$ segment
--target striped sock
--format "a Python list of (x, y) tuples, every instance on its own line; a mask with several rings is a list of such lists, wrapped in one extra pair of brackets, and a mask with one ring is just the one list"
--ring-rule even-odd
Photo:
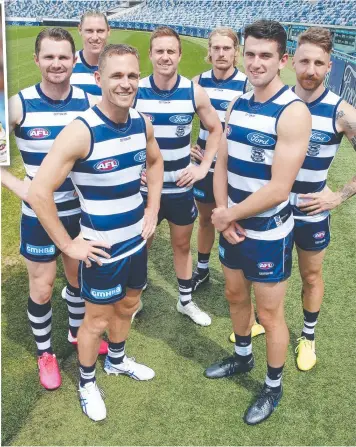
[(96, 370), (95, 372), (96, 361), (93, 365), (88, 367), (81, 364), (79, 364), (80, 378), (80, 386), (82, 387), (86, 384), (90, 382), (94, 382), (96, 381), (95, 374)]
[(85, 313), (85, 300), (80, 297), (80, 289), (74, 287), (67, 283), (66, 292), (66, 301), (68, 309), (69, 317), (69, 328), (72, 336), (76, 338), (78, 330), (80, 326), (83, 321)]
[(125, 346), (126, 340), (123, 341), (118, 343), (116, 343), (109, 341), (108, 346), (108, 353), (107, 357), (111, 364), (117, 365), (118, 364), (122, 363), (125, 355)]
[(241, 336), (235, 333), (235, 351), (236, 355), (240, 360), (244, 362), (248, 362), (252, 357), (252, 350), (251, 333), (247, 336)]
[(209, 263), (210, 253), (206, 254), (198, 252), (198, 263), (197, 268), (198, 266), (198, 271), (199, 275), (205, 275), (209, 269)]
[(47, 352), (51, 354), (53, 353), (51, 345), (51, 329), (52, 311), (50, 299), (46, 304), (36, 304), (29, 296), (28, 301), (28, 316), (31, 327), (35, 340), (37, 347), (37, 355), (40, 356), (44, 353)]
[(313, 341), (315, 338), (315, 327), (317, 323), (318, 316), (320, 311), (314, 312), (310, 312), (305, 309), (303, 309), (304, 317), (304, 327), (302, 332), (302, 336), (306, 337), (306, 339)]
[(188, 304), (192, 299), (191, 294), (192, 290), (192, 286), (191, 284), (192, 280), (191, 278), (187, 280), (185, 279), (181, 279), (177, 278), (179, 287), (179, 297), (180, 303), (184, 306)]
[(273, 389), (273, 391), (278, 392), (282, 391), (281, 390), (282, 372), (283, 372), (284, 364), (280, 367), (274, 368), (267, 364), (268, 371), (266, 376), (265, 383), (268, 387)]

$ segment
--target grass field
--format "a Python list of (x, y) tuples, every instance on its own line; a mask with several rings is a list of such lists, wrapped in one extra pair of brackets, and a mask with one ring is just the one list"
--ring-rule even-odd
[[(266, 372), (265, 344), (263, 336), (253, 341), (256, 367), (250, 374), (218, 381), (209, 381), (203, 377), (203, 370), (214, 361), (230, 354), (234, 348), (227, 340), (231, 326), (223, 290), (223, 280), (215, 246), (211, 259), (212, 283), (196, 294), (197, 303), (212, 316), (213, 322), (209, 328), (199, 327), (175, 311), (177, 288), (166, 222), (160, 226), (149, 257), (149, 288), (144, 295), (144, 309), (134, 322), (127, 345), (127, 353), (154, 368), (157, 377), (149, 383), (136, 382), (127, 377), (106, 376), (102, 369), (103, 359), (97, 362), (97, 382), (105, 390), (108, 418), (102, 423), (94, 423), (82, 415), (76, 393), (78, 378), (76, 353), (67, 341), (67, 308), (59, 293), (66, 282), (60, 265), (53, 298), (53, 345), (61, 366), (63, 385), (58, 391), (48, 392), (39, 385), (34, 343), (26, 315), (28, 288), (25, 266), (18, 253), (19, 237), (20, 201), (5, 189), (2, 194), (2, 443), (9, 445), (353, 445), (356, 440), (355, 409), (356, 291), (355, 270), (356, 223), (355, 199), (350, 200), (332, 214), (332, 241), (325, 260), (325, 301), (316, 331), (318, 363), (310, 373), (297, 372), (294, 351), (303, 322), (300, 298), (300, 282), (295, 264), (286, 299), (286, 315), (291, 337), (284, 377), (284, 397), (276, 412), (267, 422), (255, 427), (246, 426), (242, 420), (243, 412), (258, 393)], [(32, 59), (35, 37), (40, 29), (12, 27), (7, 29), (9, 96), (39, 81), (39, 73)], [(193, 38), (183, 38), (183, 56), (179, 71), (189, 78), (209, 68), (203, 60), (206, 53), (206, 41)], [(355, 175), (356, 157), (348, 143), (344, 141), (330, 172), (329, 185), (334, 189), (339, 188)], [(146, 56), (148, 49), (148, 32), (113, 31), (110, 42), (127, 42), (137, 47), (141, 55), (141, 76), (150, 73), (150, 63)], [(20, 177), (24, 174), (21, 158), (11, 137), (11, 171)], [(283, 71), (283, 80), (291, 85), (294, 81), (293, 71), (288, 68)], [(193, 256), (196, 261), (196, 232), (192, 238)], [(79, 48), (80, 44), (77, 32), (72, 30)]]

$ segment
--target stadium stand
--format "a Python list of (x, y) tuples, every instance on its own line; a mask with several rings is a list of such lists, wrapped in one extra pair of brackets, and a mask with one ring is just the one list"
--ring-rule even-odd
[[(127, 12), (123, 14), (124, 8), (120, 8), (120, 1), (116, 0), (79, 1), (47, 0), (11, 0), (6, 2), (6, 17), (44, 17), (78, 19), (87, 9), (97, 9), (111, 15), (114, 12), (120, 12), (120, 20), (155, 23), (165, 23), (171, 25), (193, 26), (205, 28), (213, 28), (219, 26), (229, 26), (238, 29), (258, 18), (274, 19), (283, 22), (306, 23), (345, 26), (356, 26), (356, 15), (351, 13), (356, 9), (356, 0), (223, 0), (147, 0), (131, 10), (127, 7)], [(126, 2), (126, 6), (134, 6), (141, 2)]]

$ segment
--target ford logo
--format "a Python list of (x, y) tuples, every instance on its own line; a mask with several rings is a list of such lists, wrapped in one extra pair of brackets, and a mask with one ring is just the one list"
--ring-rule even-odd
[(274, 267), (274, 263), (270, 262), (261, 262), (257, 264), (258, 268), (262, 270), (269, 270), (273, 268)]
[(115, 159), (107, 159), (100, 161), (95, 164), (94, 167), (95, 170), (101, 172), (108, 172), (113, 171), (118, 168), (119, 164), (119, 162)]
[(180, 125), (188, 124), (192, 121), (192, 117), (189, 115), (175, 115), (171, 117), (170, 116), (169, 121), (175, 124), (182, 124)]
[(220, 106), (223, 110), (227, 110), (227, 109), (229, 105), (229, 102), (222, 102), (221, 104), (220, 102)]
[(271, 146), (275, 145), (276, 141), (272, 138), (266, 135), (260, 133), (254, 132), (253, 133), (249, 133), (247, 136), (248, 141), (254, 145)]
[(134, 156), (134, 160), (137, 162), (142, 163), (146, 160), (146, 151), (144, 150), (139, 152)]
[(310, 140), (311, 141), (319, 143), (326, 143), (330, 141), (331, 139), (332, 138), (328, 135), (324, 133), (315, 131), (312, 131), (311, 137)]
[(323, 239), (325, 236), (325, 231), (320, 231), (322, 232), (318, 232), (313, 235), (314, 239)]

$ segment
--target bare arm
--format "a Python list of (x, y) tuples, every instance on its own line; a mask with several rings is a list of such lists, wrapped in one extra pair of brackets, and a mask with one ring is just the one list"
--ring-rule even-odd
[[(48, 234), (58, 248), (69, 256), (85, 261), (88, 267), (91, 265), (88, 257), (98, 262), (97, 254), (107, 257), (107, 254), (101, 250), (91, 247), (92, 242), (72, 240), (58, 217), (57, 211), (53, 196), (53, 192), (62, 184), (71, 170), (76, 160), (84, 157), (88, 154), (90, 146), (90, 134), (88, 129), (82, 121), (75, 120), (62, 130), (55, 140), (50, 151), (43, 161), (36, 175), (31, 184), (28, 194), (28, 201)], [(95, 243), (96, 245), (109, 247), (103, 243)]]
[[(327, 187), (322, 192), (309, 194), (299, 195), (300, 198), (306, 198), (309, 200), (304, 203), (299, 205), (300, 209), (310, 215), (315, 215), (327, 210), (332, 210), (356, 194), (356, 175), (354, 175), (352, 179), (338, 191), (334, 192)], [(339, 133), (344, 133), (350, 142), (354, 150), (356, 151), (356, 109), (345, 101), (342, 101), (339, 106), (336, 115), (336, 128)]]
[(226, 210), (218, 208), (214, 211), (215, 217), (215, 226), (221, 231), (226, 228), (228, 224), (236, 220), (244, 219), (261, 213), (287, 200), (293, 184), (300, 168), (305, 158), (311, 132), (311, 116), (305, 104), (301, 102), (295, 102), (288, 107), (283, 111), (278, 123), (277, 130), (278, 141), (275, 148), (275, 152), (272, 167), (271, 180), (264, 186), (252, 194), (242, 202)]
[(152, 124), (148, 118), (144, 117), (146, 125), (147, 135), (146, 165), (147, 167), (146, 171), (148, 190), (147, 206), (145, 210), (145, 216), (142, 237), (147, 240), (154, 232), (157, 224), (157, 217), (160, 206), (161, 192), (163, 184), (163, 159), (159, 147), (155, 138), (154, 137), (154, 132)]

